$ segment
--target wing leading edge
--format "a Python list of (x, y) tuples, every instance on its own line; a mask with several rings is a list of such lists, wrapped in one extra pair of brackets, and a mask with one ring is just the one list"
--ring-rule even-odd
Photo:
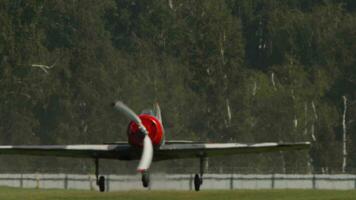
[[(288, 143), (259, 143), (253, 144), (231, 143), (195, 143), (190, 141), (186, 142), (169, 143), (162, 146), (158, 149), (154, 150), (154, 161), (186, 158), (205, 157), (221, 156), (251, 153), (259, 153), (279, 151), (300, 150), (310, 148), (310, 142)], [(51, 156), (62, 157), (93, 158), (118, 159), (121, 160), (135, 160), (140, 158), (141, 150), (130, 146), (129, 144), (100, 144), (98, 145), (12, 145), (0, 146), (0, 154), (17, 155)]]
[(14, 155), (12, 154), (23, 155), (46, 156), (69, 157), (92, 158), (104, 158), (111, 159), (128, 160), (137, 159), (140, 153), (140, 151), (131, 147), (127, 144), (100, 144), (98, 145), (12, 145), (0, 146), (0, 154), (7, 154)]
[(177, 159), (184, 158), (205, 157), (222, 156), (239, 154), (254, 153), (259, 153), (281, 151), (297, 150), (308, 149), (310, 146), (310, 142), (300, 142), (298, 143), (259, 143), (253, 144), (231, 143), (201, 143), (171, 144), (167, 144), (161, 147), (155, 154), (156, 160), (160, 160)]

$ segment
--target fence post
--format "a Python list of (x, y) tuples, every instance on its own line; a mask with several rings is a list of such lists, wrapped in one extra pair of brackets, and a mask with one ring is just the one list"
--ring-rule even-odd
[[(151, 190), (152, 188), (152, 180), (150, 180), (148, 186), (148, 190)], [(149, 178), (151, 178), (150, 176)]]
[(275, 174), (272, 174), (271, 179), (271, 189), (274, 189), (275, 187)]
[(38, 173), (36, 175), (36, 189), (39, 189), (40, 188), (39, 184), (40, 186), (40, 181)]
[(313, 174), (312, 181), (312, 185), (313, 189), (316, 189), (316, 178), (315, 174)]
[(192, 174), (190, 174), (189, 181), (189, 190), (191, 191), (192, 190), (193, 178)]
[(109, 192), (110, 190), (110, 176), (108, 173), (106, 180), (106, 184), (107, 188), (106, 186), (106, 192)]
[(89, 181), (89, 186), (91, 191), (95, 190), (94, 189), (92, 181), (92, 178), (90, 174), (88, 175)]
[(64, 189), (66, 189), (67, 191), (68, 187), (68, 176), (69, 175), (65, 174), (64, 181)]
[(23, 174), (21, 172), (20, 179), (20, 188), (23, 188)]
[(234, 188), (234, 182), (233, 184), (234, 179), (233, 174), (231, 174), (230, 181), (230, 190), (233, 190)]

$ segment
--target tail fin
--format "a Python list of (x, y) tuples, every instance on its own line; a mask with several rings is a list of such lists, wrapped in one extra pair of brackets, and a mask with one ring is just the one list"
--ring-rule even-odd
[(163, 125), (162, 119), (161, 112), (158, 102), (157, 101), (154, 105), (154, 109), (156, 117), (162, 124)]
[[(160, 122), (162, 126), (163, 130), (164, 133), (164, 127), (162, 119), (161, 110), (159, 105), (158, 102), (156, 102), (153, 107), (155, 114), (156, 117)], [(163, 137), (161, 145), (165, 145), (165, 134), (163, 134)]]

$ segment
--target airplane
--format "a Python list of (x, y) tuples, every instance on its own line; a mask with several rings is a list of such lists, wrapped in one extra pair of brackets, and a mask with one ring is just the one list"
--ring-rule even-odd
[(310, 147), (310, 142), (284, 143), (256, 143), (252, 144), (236, 143), (208, 143), (180, 140), (173, 141), (165, 140), (165, 135), (160, 108), (158, 104), (155, 104), (153, 109), (144, 111), (138, 115), (121, 101), (117, 101), (111, 104), (116, 109), (128, 117), (130, 121), (127, 130), (128, 142), (119, 142), (100, 144), (53, 145), (0, 145), (0, 154), (11, 154), (47, 156), (83, 158), (90, 158), (94, 160), (95, 166), (95, 170), (96, 184), (101, 192), (105, 192), (105, 177), (99, 175), (99, 159), (134, 160), (139, 160), (137, 170), (142, 176), (142, 181), (143, 187), (148, 187), (150, 183), (149, 168), (153, 161), (159, 161), (175, 159), (196, 158), (200, 159), (200, 167), (199, 173), (195, 174), (194, 181), (194, 185), (195, 191), (199, 191), (203, 181), (204, 168), (207, 157), (232, 155), (250, 153), (261, 153), (268, 152), (306, 149)]

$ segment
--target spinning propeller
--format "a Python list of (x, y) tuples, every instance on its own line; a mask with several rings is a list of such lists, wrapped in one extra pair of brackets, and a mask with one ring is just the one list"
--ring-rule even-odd
[(143, 144), (143, 149), (140, 161), (138, 166), (137, 169), (139, 172), (143, 172), (147, 170), (150, 166), (153, 158), (153, 147), (152, 142), (149, 136), (149, 133), (144, 125), (138, 115), (122, 102), (118, 101), (114, 103), (114, 107), (118, 110), (124, 114), (131, 120), (137, 124), (140, 130), (144, 135)]

